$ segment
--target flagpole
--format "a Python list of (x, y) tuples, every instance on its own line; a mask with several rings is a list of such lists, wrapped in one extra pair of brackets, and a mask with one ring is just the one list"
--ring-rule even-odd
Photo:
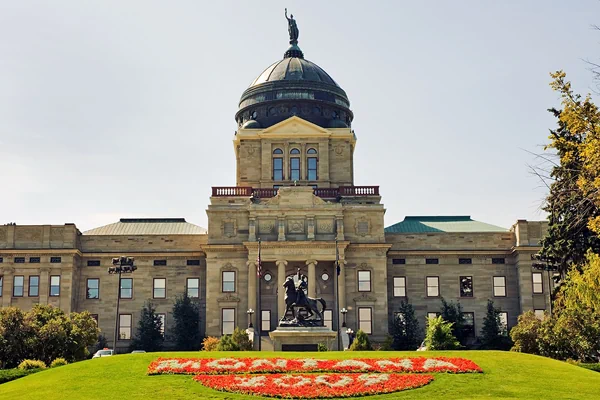
[(258, 238), (258, 246), (257, 269), (257, 276), (258, 280), (257, 291), (257, 316), (258, 316), (257, 320), (258, 342), (258, 351), (261, 351), (261, 344), (262, 340), (261, 336), (262, 324), (261, 298), (260, 294), (261, 294), (262, 269), (261, 264), (262, 263), (261, 256), (261, 240), (262, 239)]
[(343, 349), (340, 343), (340, 334), (339, 311), (339, 279), (340, 269), (339, 262), (338, 239), (336, 235), (335, 244), (335, 261), (334, 268), (335, 266), (334, 281), (335, 311), (335, 315), (337, 334), (337, 343), (338, 351)]

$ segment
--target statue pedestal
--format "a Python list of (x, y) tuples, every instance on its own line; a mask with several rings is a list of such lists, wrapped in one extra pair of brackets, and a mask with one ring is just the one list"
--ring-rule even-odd
[(269, 333), (270, 338), (272, 339), (275, 351), (318, 351), (318, 344), (325, 344), (329, 350), (333, 350), (337, 349), (337, 333), (326, 327), (283, 327), (279, 326), (276, 330)]

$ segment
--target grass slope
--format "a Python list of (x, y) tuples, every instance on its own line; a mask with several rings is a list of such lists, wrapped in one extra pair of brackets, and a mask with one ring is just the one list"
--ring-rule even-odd
[[(307, 357), (343, 359), (347, 358), (437, 356), (463, 357), (473, 360), (483, 369), (484, 374), (435, 374), (435, 380), (425, 387), (386, 395), (370, 396), (369, 399), (566, 399), (598, 399), (600, 391), (600, 373), (555, 360), (525, 354), (489, 351), (449, 351), (445, 352), (396, 352), (260, 353), (261, 357)], [(192, 380), (192, 376), (177, 375), (147, 376), (146, 371), (149, 363), (158, 357), (198, 357), (259, 356), (257, 352), (251, 353), (189, 352), (173, 353), (123, 355), (86, 361), (44, 371), (0, 385), (0, 400), (22, 399), (44, 400), (61, 399), (124, 399), (128, 400), (143, 399), (240, 399), (259, 398), (220, 392), (206, 388)]]

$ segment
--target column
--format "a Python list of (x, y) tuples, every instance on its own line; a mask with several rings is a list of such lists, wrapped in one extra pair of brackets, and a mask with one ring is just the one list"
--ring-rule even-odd
[(14, 269), (10, 267), (5, 267), (3, 270), (3, 280), (2, 299), (2, 303), (1, 303), (3, 307), (10, 307), (13, 293), (13, 277)]
[(285, 291), (283, 287), (284, 281), (285, 283), (287, 260), (277, 260), (276, 263), (278, 269), (277, 276), (277, 280), (278, 284), (277, 293), (278, 294), (277, 301), (278, 309), (277, 311), (278, 315), (278, 319), (283, 318), (283, 314), (285, 310)]
[(319, 263), (315, 260), (309, 260), (305, 262), (308, 267), (308, 297), (316, 298), (316, 276), (315, 269), (317, 263)]
[(310, 240), (314, 240), (315, 238), (315, 220), (314, 216), (310, 215), (312, 216), (307, 216), (307, 223), (308, 227), (307, 232), (307, 239)]
[(337, 217), (336, 215), (336, 220), (337, 240), (340, 241), (345, 241), (344, 234), (343, 215), (338, 215)]
[(284, 241), (286, 240), (285, 235), (285, 218), (283, 217), (279, 217), (278, 220), (278, 241)]
[[(252, 309), (255, 310), (257, 321), (259, 317), (257, 307), (257, 261), (247, 261), (248, 269), (248, 309)], [(256, 325), (253, 320), (253, 325), (256, 326)]]
[(256, 241), (256, 219), (254, 218), (249, 218), (249, 234), (248, 241)]
[[(338, 286), (339, 306), (339, 310), (340, 309), (345, 308), (346, 304), (346, 295), (345, 291), (346, 287), (345, 286), (346, 282), (345, 277), (345, 269), (346, 259), (339, 259), (340, 269), (340, 274), (338, 277)], [(341, 319), (341, 313), (340, 316)], [(342, 319), (339, 320), (342, 321)]]

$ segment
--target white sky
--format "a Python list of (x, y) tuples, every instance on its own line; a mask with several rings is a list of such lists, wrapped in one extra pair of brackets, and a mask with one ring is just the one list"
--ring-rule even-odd
[(380, 185), (388, 226), (403, 219), (405, 215), (462, 215), (509, 228), (518, 218), (539, 219), (545, 191), (526, 166), (536, 162), (529, 152), (539, 152), (555, 122), (546, 109), (560, 104), (558, 96), (549, 89), (549, 72), (564, 68), (577, 91), (588, 92), (594, 83), (584, 59), (599, 61), (600, 33), (590, 27), (600, 23), (600, 2), (596, 0), (482, 1), (224, 1), (0, 0), (0, 223), (39, 224), (74, 222), (82, 231), (127, 217), (185, 217), (188, 221), (207, 227), (206, 209), (212, 187), (235, 185), (235, 161), (232, 143), (237, 105), (241, 93), (262, 70), (283, 56), (288, 38), (283, 9), (286, 5), (297, 20), (300, 31), (299, 43), (307, 58), (324, 68), (348, 93), (355, 116), (353, 127), (358, 137), (355, 159), (356, 185)]

